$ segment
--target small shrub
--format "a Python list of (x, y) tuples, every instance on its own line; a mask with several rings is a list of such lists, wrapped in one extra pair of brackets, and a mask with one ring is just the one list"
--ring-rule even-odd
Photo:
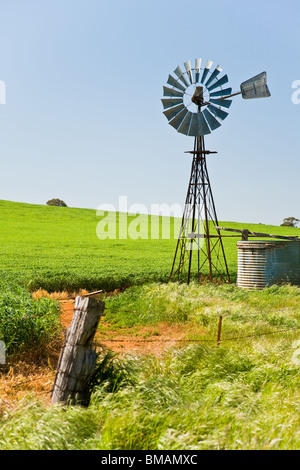
[(48, 200), (46, 204), (49, 206), (54, 206), (67, 207), (67, 205), (63, 200), (56, 198), (52, 198), (54, 199)]

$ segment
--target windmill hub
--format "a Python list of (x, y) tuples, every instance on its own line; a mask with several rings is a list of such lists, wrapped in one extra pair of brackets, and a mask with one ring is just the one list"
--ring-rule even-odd
[(203, 91), (203, 87), (201, 86), (196, 86), (195, 92), (194, 93), (191, 99), (191, 101), (199, 107), (202, 106), (203, 102), (204, 102)]

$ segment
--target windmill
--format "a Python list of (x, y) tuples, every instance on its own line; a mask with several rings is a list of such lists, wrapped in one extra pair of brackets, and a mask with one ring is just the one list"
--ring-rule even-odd
[(232, 93), (232, 88), (226, 87), (228, 82), (228, 75), (222, 75), (222, 70), (219, 65), (213, 69), (213, 61), (207, 60), (205, 67), (201, 67), (203, 59), (195, 58), (195, 68), (192, 68), (190, 60), (184, 63), (185, 72), (178, 66), (174, 71), (175, 76), (169, 75), (167, 85), (163, 87), (163, 112), (170, 124), (178, 132), (188, 136), (194, 137), (194, 147), (192, 151), (185, 152), (192, 155), (192, 165), (183, 215), (172, 267), (170, 279), (189, 283), (195, 270), (198, 281), (208, 265), (209, 280), (217, 277), (230, 282), (230, 278), (220, 229), (214, 228), (219, 226), (215, 205), (208, 173), (206, 159), (207, 155), (218, 153), (205, 149), (204, 136), (219, 128), (228, 115), (228, 110), (232, 103), (231, 97), (241, 95), (245, 99), (261, 98), (271, 96), (267, 84), (265, 71), (240, 84), (240, 92)]

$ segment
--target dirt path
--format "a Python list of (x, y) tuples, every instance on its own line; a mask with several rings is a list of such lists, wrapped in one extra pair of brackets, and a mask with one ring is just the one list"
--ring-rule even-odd
[[(153, 354), (160, 356), (169, 348), (182, 343), (186, 335), (186, 328), (181, 325), (173, 325), (162, 323), (155, 326), (147, 326), (128, 328), (116, 328), (105, 321), (105, 316), (100, 321), (99, 327), (95, 337), (95, 341), (97, 345), (101, 345), (118, 353)], [(62, 314), (61, 319), (64, 328), (68, 328), (72, 320), (74, 309), (74, 301), (67, 301), (61, 301)]]

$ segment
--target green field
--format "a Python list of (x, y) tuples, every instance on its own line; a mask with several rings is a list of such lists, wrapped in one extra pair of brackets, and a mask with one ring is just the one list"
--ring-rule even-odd
[[(1, 227), (0, 254), (0, 271), (12, 274), (30, 290), (43, 288), (49, 291), (76, 290), (83, 288), (90, 290), (99, 289), (111, 290), (126, 285), (134, 285), (152, 281), (163, 282), (168, 281), (176, 245), (177, 229), (173, 239), (151, 239), (142, 227), (140, 239), (114, 239), (100, 240), (96, 235), (97, 226), (101, 219), (97, 215), (95, 210), (34, 205), (4, 201), (0, 201)], [(246, 227), (255, 231), (280, 235), (300, 235), (300, 229), (281, 227), (267, 226), (260, 224), (241, 224), (230, 222), (219, 222), (221, 226), (241, 229)], [(226, 238), (224, 242), (228, 265), (233, 283), (236, 277), (237, 265), (237, 238)], [(157, 227), (153, 232), (162, 234), (162, 218), (155, 217), (147, 226), (149, 232)], [(136, 216), (128, 216), (128, 227), (135, 220)], [(117, 217), (117, 232), (119, 232), (119, 217)], [(172, 220), (170, 234), (174, 233)], [(144, 216), (144, 220), (148, 222), (148, 216)]]
[[(258, 291), (247, 291), (236, 287), (237, 255), (236, 238), (225, 239), (225, 248), (232, 280), (231, 284), (217, 285), (207, 282), (200, 285), (193, 281), (190, 285), (168, 282), (176, 240), (157, 239), (101, 240), (95, 235), (99, 220), (94, 210), (42, 206), (0, 201), (1, 225), (0, 264), (0, 339), (8, 345), (8, 361), (22, 351), (38, 350), (41, 356), (47, 354), (47, 346), (59, 332), (59, 311), (57, 303), (47, 298), (34, 301), (29, 292), (41, 288), (51, 291), (90, 289), (110, 290), (123, 286), (130, 286), (114, 296), (102, 295), (106, 303), (105, 323), (99, 325), (99, 332), (105, 334), (106, 324), (113, 325), (116, 337), (125, 330), (136, 337), (140, 327), (151, 326), (154, 338), (159, 340), (162, 324), (179, 325), (185, 332), (184, 342), (166, 350), (162, 356), (129, 354), (115, 355), (109, 350), (100, 353), (90, 404), (87, 408), (48, 406), (31, 396), (10, 410), (0, 401), (0, 449), (90, 449), (123, 450), (258, 449), (298, 450), (300, 446), (300, 346), (300, 290), (298, 286), (274, 286)], [(283, 235), (300, 235), (300, 229), (228, 222), (219, 222), (222, 226)], [(223, 317), (221, 344), (217, 345), (218, 320)], [(7, 369), (0, 370), (0, 380)], [(135, 219), (132, 215), (128, 220), (129, 225)]]

